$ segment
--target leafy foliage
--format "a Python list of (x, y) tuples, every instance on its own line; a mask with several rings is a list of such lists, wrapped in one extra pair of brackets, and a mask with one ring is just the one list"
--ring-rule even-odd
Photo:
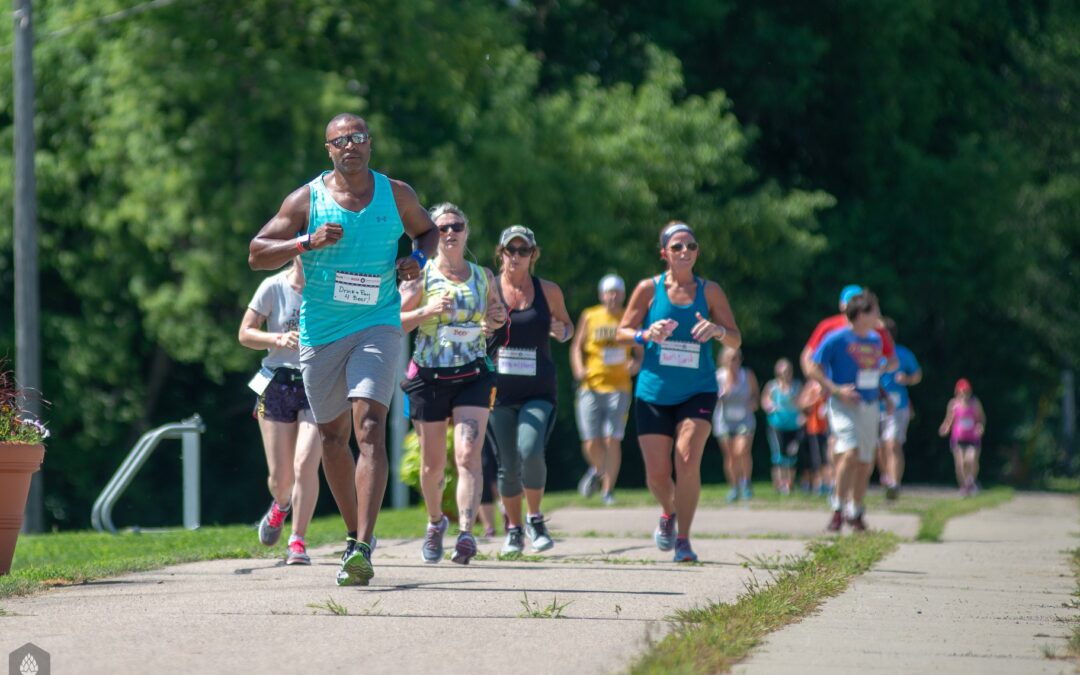
[[(263, 459), (244, 384), (256, 358), (233, 337), (244, 305), (260, 280), (244, 264), (249, 239), (290, 191), (327, 167), (321, 136), (326, 120), (345, 109), (363, 113), (375, 134), (373, 167), (413, 184), (424, 203), (457, 200), (474, 222), (473, 250), (486, 259), (501, 227), (521, 221), (536, 230), (543, 253), (537, 272), (563, 286), (572, 314), (595, 302), (594, 282), (608, 270), (633, 280), (659, 270), (654, 243), (659, 226), (675, 217), (695, 225), (703, 245), (700, 271), (726, 288), (746, 339), (748, 362), (761, 373), (780, 355), (793, 356), (840, 286), (855, 279), (874, 287), (927, 373), (913, 397), (923, 420), (944, 406), (949, 382), (961, 373), (973, 378), (991, 419), (989, 445), (1010, 454), (1047, 429), (1030, 426), (1034, 404), (1056, 390), (1055, 369), (1080, 357), (1076, 325), (1080, 186), (1075, 114), (1080, 89), (1080, 10), (1063, 0), (893, 3), (683, 2), (674, 7), (655, 3), (536, 0), (502, 4), (478, 1), (186, 0), (106, 23), (94, 19), (134, 5), (132, 0), (44, 0), (35, 3), (38, 155), (45, 381), (54, 438), (45, 472), (50, 511), (59, 525), (85, 526), (86, 506), (142, 430), (200, 410), (210, 430), (203, 442), (216, 461), (205, 463), (208, 520), (234, 520), (262, 499)], [(0, 43), (0, 297), (11, 305), (12, 119), (10, 48)], [(175, 468), (156, 458), (121, 506), (168, 522)], [(569, 486), (580, 463), (571, 415), (562, 414), (549, 447), (552, 488)], [(933, 452), (932, 426), (917, 420), (912, 430), (912, 477), (949, 476), (948, 455)], [(565, 350), (558, 350), (562, 401), (573, 398)], [(641, 468), (628, 461), (623, 479), (640, 481)], [(2, 323), (0, 347), (11, 348), (12, 327)], [(707, 465), (705, 479), (719, 477), (719, 464)]]

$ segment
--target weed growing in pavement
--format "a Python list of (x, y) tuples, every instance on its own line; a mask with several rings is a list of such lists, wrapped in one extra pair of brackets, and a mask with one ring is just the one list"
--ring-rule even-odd
[(563, 615), (563, 610), (570, 605), (572, 601), (560, 604), (557, 601), (557, 597), (553, 596), (551, 603), (547, 606), (543, 606), (536, 602), (532, 602), (528, 600), (527, 592), (524, 592), (524, 597), (520, 602), (524, 610), (518, 616), (522, 618), (543, 618), (552, 619), (565, 618)]
[(550, 562), (550, 560), (538, 554), (508, 553), (498, 552), (495, 557), (495, 560), (499, 561), (520, 562)]
[(317, 610), (323, 610), (328, 612), (333, 615), (341, 616), (345, 616), (349, 614), (348, 608), (334, 601), (332, 597), (328, 597), (326, 601), (322, 603), (310, 603), (305, 606)]

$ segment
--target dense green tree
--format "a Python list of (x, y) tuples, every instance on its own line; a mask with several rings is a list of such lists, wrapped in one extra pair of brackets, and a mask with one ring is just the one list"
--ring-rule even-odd
[[(816, 232), (815, 213), (832, 203), (825, 193), (783, 189), (745, 162), (751, 145), (722, 92), (686, 97), (679, 62), (662, 50), (647, 48), (640, 82), (610, 85), (586, 75), (557, 90), (543, 91), (538, 58), (524, 49), (512, 14), (488, 3), (289, 1), (179, 2), (111, 22), (93, 20), (132, 3), (83, 1), (37, 3), (38, 128), (44, 315), (45, 393), (54, 434), (45, 468), (50, 510), (61, 525), (85, 526), (87, 505), (141, 430), (200, 410), (208, 422), (204, 484), (208, 521), (254, 517), (263, 500), (261, 451), (243, 384), (258, 356), (238, 346), (235, 335), (242, 308), (261, 277), (246, 269), (246, 243), (288, 192), (328, 165), (321, 144), (325, 121), (344, 109), (366, 115), (376, 138), (374, 167), (413, 183), (425, 203), (454, 198), (474, 216), (476, 250), (487, 260), (498, 229), (518, 220), (537, 229), (544, 249), (541, 273), (563, 284), (575, 310), (593, 301), (595, 280), (608, 268), (633, 278), (656, 270), (655, 237), (662, 222), (681, 217), (700, 227), (706, 271), (730, 289), (747, 335), (776, 335), (778, 309), (801, 294), (801, 281), (823, 241)], [(154, 462), (123, 505), (145, 523), (171, 520), (176, 470), (168, 453)], [(566, 485), (577, 468), (576, 434), (565, 414), (553, 450), (555, 485)], [(10, 67), (0, 66), (0, 162), (11, 168)], [(0, 243), (10, 252), (10, 182), (0, 189)], [(0, 274), (10, 279), (10, 253), (0, 258)], [(569, 400), (571, 384), (563, 361), (563, 400)]]

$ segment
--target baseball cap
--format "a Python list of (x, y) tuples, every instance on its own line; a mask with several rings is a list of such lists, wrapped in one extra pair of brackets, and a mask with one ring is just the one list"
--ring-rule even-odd
[(972, 387), (969, 381), (965, 378), (960, 378), (956, 383), (955, 388), (955, 392), (959, 393), (959, 392), (963, 391), (972, 392)]
[(601, 279), (598, 285), (599, 294), (612, 290), (625, 292), (625, 284), (623, 279), (617, 275), (613, 274), (608, 274)]
[(507, 228), (501, 233), (499, 242), (501, 246), (506, 246), (513, 238), (523, 238), (531, 246), (536, 246), (535, 236), (532, 230), (520, 224), (516, 224)]
[(863, 287), (853, 284), (844, 287), (841, 292), (839, 300), (840, 304), (845, 305), (855, 296), (863, 292)]

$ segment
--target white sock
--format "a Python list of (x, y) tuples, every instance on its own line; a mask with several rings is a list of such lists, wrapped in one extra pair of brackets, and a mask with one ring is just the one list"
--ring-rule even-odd
[(835, 492), (829, 495), (829, 502), (831, 507), (833, 511), (841, 511), (841, 501), (838, 495)]
[(528, 517), (527, 515), (528, 520), (532, 520), (538, 518), (542, 518), (542, 514), (540, 513), (528, 513)]

